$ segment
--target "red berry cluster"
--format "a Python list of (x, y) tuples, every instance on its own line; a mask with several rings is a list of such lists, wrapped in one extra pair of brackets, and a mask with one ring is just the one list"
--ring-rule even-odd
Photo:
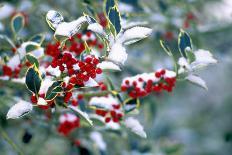
[(121, 107), (120, 104), (114, 104), (112, 105), (113, 109), (111, 110), (107, 110), (97, 109), (95, 112), (96, 114), (105, 118), (105, 123), (109, 123), (111, 120), (116, 123), (117, 123), (122, 119), (123, 115), (123, 114), (120, 110)]
[(57, 129), (59, 133), (65, 136), (68, 136), (71, 132), (75, 130), (75, 129), (80, 127), (80, 119), (76, 116), (70, 113), (66, 113), (68, 114), (64, 114), (60, 116), (60, 123)]
[[(65, 103), (69, 103), (70, 100), (71, 105), (74, 106), (78, 106), (79, 104), (79, 100), (82, 100), (83, 99), (83, 95), (79, 94), (79, 95), (76, 96), (78, 97), (74, 97), (73, 93), (70, 91), (66, 92), (65, 91), (64, 97), (64, 101)], [(73, 88), (73, 86), (74, 85), (70, 84), (68, 85), (67, 86), (65, 89), (67, 89), (65, 90)]]
[(193, 21), (196, 21), (196, 16), (191, 12), (189, 12), (189, 14), (188, 12), (184, 21), (183, 26), (185, 28), (189, 28), (190, 27), (190, 23)]
[(106, 27), (108, 25), (108, 21), (104, 13), (102, 13), (104, 12), (100, 13), (97, 15), (99, 20), (100, 25), (103, 25), (101, 26)]
[(107, 86), (104, 82), (100, 82), (98, 83), (99, 85), (100, 90), (105, 91), (107, 90)]
[[(46, 110), (55, 106), (55, 104), (54, 100), (48, 100), (50, 101), (46, 100), (45, 100), (47, 103), (47, 105), (38, 105), (38, 107), (44, 110)], [(36, 104), (34, 105), (38, 104), (38, 99), (35, 94), (32, 94), (31, 99), (32, 104)], [(44, 99), (45, 99), (45, 94), (43, 93), (38, 95), (40, 96), (38, 97), (40, 97)]]
[[(157, 71), (154, 73), (137, 75), (136, 77), (128, 78), (126, 78), (123, 82), (121, 86), (121, 90), (128, 93), (130, 97), (135, 98), (144, 97), (153, 92), (160, 92), (163, 90), (167, 90), (165, 91), (170, 92), (172, 91), (174, 86), (175, 86), (176, 79), (174, 75), (176, 74), (173, 72), (162, 69), (162, 70)], [(166, 72), (170, 72), (174, 73), (172, 76), (170, 76), (166, 75)]]
[(22, 67), (21, 63), (20, 65), (19, 63), (18, 67), (17, 67), (14, 69), (13, 69), (10, 67), (6, 65), (4, 65), (2, 66), (3, 76), (14, 77), (14, 78), (18, 78), (20, 71)]
[(70, 39), (69, 38), (70, 44), (70, 45), (65, 46), (65, 50), (68, 50), (77, 54), (78, 55), (82, 53), (85, 49), (84, 41), (85, 42), (89, 45), (87, 46), (97, 48), (100, 50), (102, 50), (104, 47), (104, 45), (98, 41), (98, 40), (95, 34), (90, 31), (86, 31), (85, 33), (79, 33), (74, 36)]
[(86, 82), (90, 79), (88, 78), (95, 78), (96, 76), (96, 74), (101, 74), (102, 72), (103, 71), (99, 68), (97, 68), (98, 62), (99, 64), (99, 59), (94, 56), (87, 56), (84, 61), (81, 61), (72, 56), (73, 55), (68, 52), (64, 52), (66, 53), (62, 54), (62, 57), (54, 58), (52, 62), (51, 61), (51, 66), (54, 68), (59, 67), (59, 70), (62, 72), (67, 72), (70, 77), (71, 77), (69, 81), (70, 83), (75, 85), (76, 84), (80, 86), (83, 86), (84, 82)]

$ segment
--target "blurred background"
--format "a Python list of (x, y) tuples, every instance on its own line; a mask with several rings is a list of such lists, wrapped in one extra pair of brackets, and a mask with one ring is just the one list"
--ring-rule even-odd
[[(180, 27), (190, 34), (195, 49), (206, 49), (211, 51), (218, 60), (218, 64), (210, 67), (206, 70), (199, 72), (200, 76), (206, 81), (208, 88), (208, 92), (187, 82), (178, 82), (175, 90), (171, 93), (155, 94), (145, 98), (141, 101), (141, 106), (140, 113), (136, 116), (140, 121), (148, 135), (146, 139), (142, 139), (129, 132), (101, 132), (103, 139), (104, 149), (100, 149), (93, 144), (93, 138), (91, 138), (92, 129), (79, 129), (77, 136), (81, 142), (81, 146), (77, 147), (72, 144), (65, 138), (57, 134), (54, 126), (43, 121), (43, 115), (35, 115), (18, 120), (6, 120), (5, 117), (9, 107), (13, 104), (12, 96), (26, 96), (28, 92), (24, 92), (16, 86), (6, 86), (0, 83), (0, 124), (4, 130), (17, 145), (27, 154), (50, 155), (79, 154), (126, 155), (130, 154), (135, 155), (232, 155), (232, 84), (231, 80), (232, 74), (232, 0), (119, 0), (119, 9), (123, 18), (129, 21), (136, 21), (147, 22), (147, 26), (153, 28), (153, 33), (151, 37), (128, 47), (129, 58), (123, 73), (114, 73), (112, 76), (114, 83), (119, 86), (123, 77), (145, 72), (151, 72), (159, 68), (164, 67), (172, 69), (172, 60), (168, 57), (159, 44), (160, 39), (166, 40), (173, 50), (173, 52), (178, 52), (177, 40)], [(17, 12), (23, 13), (26, 19), (26, 28), (20, 33), (25, 39), (36, 33), (46, 33), (46, 38), (45, 45), (52, 40), (52, 32), (46, 23), (45, 16), (47, 11), (52, 9), (60, 11), (67, 22), (76, 19), (84, 12), (88, 12), (87, 6), (92, 6), (97, 13), (101, 18), (103, 10), (103, 0), (30, 0), (1, 0), (0, 5), (4, 4), (0, 9), (0, 34), (9, 34), (9, 22), (12, 15)], [(0, 155), (12, 155), (17, 154), (13, 148), (0, 135)], [(29, 135), (33, 138), (27, 143), (22, 140)]]

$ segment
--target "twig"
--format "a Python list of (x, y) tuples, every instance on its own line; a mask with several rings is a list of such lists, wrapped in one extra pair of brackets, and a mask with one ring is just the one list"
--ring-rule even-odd
[(0, 127), (0, 133), (2, 136), (12, 147), (19, 155), (24, 155), (24, 154), (19, 147), (15, 144), (4, 130)]

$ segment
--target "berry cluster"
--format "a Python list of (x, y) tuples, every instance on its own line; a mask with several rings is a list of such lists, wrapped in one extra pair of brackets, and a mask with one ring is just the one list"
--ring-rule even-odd
[(2, 66), (3, 76), (14, 77), (14, 78), (18, 78), (20, 71), (22, 67), (22, 65), (20, 64), (14, 69), (13, 69), (10, 67), (6, 65), (4, 65)]
[(75, 115), (70, 113), (66, 113), (66, 114), (61, 115), (59, 119), (60, 124), (59, 125), (57, 129), (59, 133), (65, 136), (67, 136), (75, 129), (80, 127), (80, 119)]
[(133, 77), (129, 77), (124, 79), (121, 85), (121, 90), (128, 93), (130, 97), (135, 98), (144, 97), (146, 96), (152, 92), (160, 92), (163, 90), (167, 90), (165, 91), (171, 92), (173, 88), (175, 85), (176, 78), (176, 74), (175, 72), (162, 69), (163, 70), (159, 70), (154, 73), (145, 73), (137, 75)]
[(123, 116), (123, 112), (122, 111), (121, 106), (116, 99), (111, 96), (107, 96), (103, 97), (94, 97), (90, 99), (89, 105), (92, 106), (97, 107), (97, 109), (95, 111), (96, 114), (104, 118), (105, 123), (108, 123), (112, 121), (112, 122), (117, 123), (121, 120)]
[[(32, 94), (31, 96), (31, 100), (32, 104), (33, 104), (37, 105), (38, 103), (38, 107), (44, 110), (46, 110), (50, 108), (51, 106), (51, 108), (55, 106), (55, 104), (54, 100), (48, 100), (50, 101), (46, 100), (45, 99), (45, 93), (40, 93), (38, 97), (38, 99), (35, 94)], [(39, 105), (41, 104), (37, 102), (44, 102), (47, 104), (45, 105)]]

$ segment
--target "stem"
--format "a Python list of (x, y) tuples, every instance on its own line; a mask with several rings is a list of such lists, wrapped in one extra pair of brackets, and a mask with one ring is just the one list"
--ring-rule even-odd
[(0, 127), (0, 133), (2, 136), (12, 147), (19, 155), (24, 155), (24, 154), (19, 147), (15, 144), (4, 130)]
[(117, 93), (121, 91), (118, 90), (108, 91), (109, 90), (105, 91), (98, 92), (88, 93), (84, 93), (80, 95), (83, 95), (84, 97), (88, 97), (99, 96), (104, 96), (108, 94), (115, 94), (117, 91)]

